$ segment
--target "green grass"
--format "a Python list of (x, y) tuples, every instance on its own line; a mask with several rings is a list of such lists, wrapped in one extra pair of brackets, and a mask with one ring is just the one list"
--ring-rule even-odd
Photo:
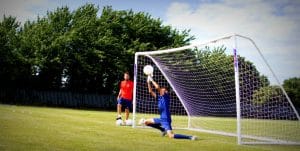
[(115, 126), (115, 112), (91, 111), (78, 110), (55, 108), (35, 107), (31, 107), (4, 105), (0, 105), (0, 150), (87, 150), (108, 151), (112, 150), (123, 151), (143, 150), (144, 151), (165, 150), (169, 151), (184, 150), (190, 151), (195, 150), (209, 151), (218, 150), (224, 150), (229, 151), (233, 150), (260, 151), (276, 151), (287, 150), (292, 151), (300, 150), (300, 146), (270, 145), (236, 145), (236, 137), (229, 137), (183, 130), (175, 130), (176, 133), (180, 133), (192, 135), (197, 135), (200, 139), (196, 141), (182, 140), (173, 140), (166, 137), (161, 137), (159, 132), (153, 129), (134, 129), (130, 127), (120, 126)]
[[(256, 119), (247, 119), (245, 118), (241, 120), (242, 134), (245, 135), (273, 138), (273, 139), (277, 138), (278, 139), (291, 141), (296, 142), (300, 142), (300, 123), (299, 121), (291, 120), (278, 120)], [(209, 130), (214, 130), (226, 132), (231, 133), (236, 133), (236, 118), (222, 117), (224, 118), (216, 117), (195, 117), (191, 119), (192, 123), (192, 126), (196, 127), (200, 127)]]

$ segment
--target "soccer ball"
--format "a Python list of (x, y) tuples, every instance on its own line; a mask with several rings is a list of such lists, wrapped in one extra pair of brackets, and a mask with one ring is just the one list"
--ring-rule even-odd
[(125, 121), (126, 126), (132, 126), (133, 123), (131, 119), (129, 119)]
[(153, 70), (154, 70), (152, 66), (151, 65), (148, 65), (144, 66), (143, 70), (144, 74), (149, 75), (153, 74)]
[(121, 126), (123, 123), (124, 122), (120, 119), (116, 121), (116, 126)]

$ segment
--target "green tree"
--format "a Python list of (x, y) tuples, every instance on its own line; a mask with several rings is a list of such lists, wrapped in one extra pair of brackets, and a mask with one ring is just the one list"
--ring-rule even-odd
[[(188, 44), (194, 37), (188, 35), (189, 31), (186, 30), (182, 32), (173, 29), (169, 26), (163, 26), (161, 20), (152, 18), (149, 14), (141, 12), (135, 13), (131, 10), (127, 11), (115, 11), (110, 7), (104, 7), (101, 15), (99, 19), (99, 29), (100, 29), (97, 43), (99, 49), (104, 51), (106, 58), (103, 63), (112, 67), (106, 68), (104, 72), (105, 78), (104, 76), (105, 81), (104, 84), (107, 85), (108, 89), (116, 89), (118, 84), (115, 79), (120, 79), (123, 74), (125, 70), (133, 72), (134, 53), (138, 51), (149, 51), (180, 46)], [(110, 83), (114, 83), (113, 85)]]
[(27, 54), (31, 54), (31, 64), (32, 74), (39, 74), (35, 78), (36, 87), (46, 89), (58, 89), (61, 85), (61, 78), (62, 72), (64, 65), (64, 57), (67, 46), (65, 42), (65, 36), (66, 32), (70, 30), (70, 24), (72, 16), (67, 7), (61, 7), (63, 8), (58, 8), (53, 12), (47, 12), (46, 17), (38, 17), (36, 21), (26, 22), (20, 32), (21, 38), (21, 51), (27, 52)]
[(253, 98), (252, 102), (257, 105), (262, 105), (266, 103), (271, 103), (269, 102), (276, 101), (285, 100), (285, 97), (280, 87), (278, 86), (265, 86), (267, 87), (262, 87), (259, 89), (255, 90), (253, 94)]
[[(232, 99), (236, 99), (230, 96), (235, 96), (235, 84), (233, 56), (225, 53), (227, 48), (221, 44), (220, 46), (212, 47), (206, 46), (202, 48), (196, 48), (185, 50), (184, 52), (180, 52), (172, 53), (172, 57), (169, 57), (169, 54), (154, 56), (154, 58), (161, 58), (158, 60), (164, 60), (163, 62), (167, 64), (173, 68), (170, 70), (180, 70), (182, 75), (192, 75), (189, 82), (193, 83), (197, 83), (201, 87), (202, 91), (206, 91), (207, 94), (210, 94), (218, 99), (224, 99), (230, 97)], [(243, 57), (239, 56), (238, 59), (239, 63), (240, 91), (242, 98), (242, 102), (250, 99), (255, 90), (259, 89), (261, 87), (269, 85), (269, 82), (266, 76), (260, 74), (256, 68), (253, 63), (247, 60)], [(202, 76), (200, 81), (198, 76)], [(198, 77), (193, 78), (194, 74)], [(190, 68), (182, 68), (186, 66)]]
[[(204, 72), (209, 73), (206, 78), (210, 81), (209, 87), (213, 89), (215, 93), (219, 94), (222, 96), (226, 96), (227, 94), (225, 93), (232, 93), (228, 91), (228, 90), (235, 87), (234, 82), (234, 77), (233, 60), (231, 56), (225, 53), (226, 49), (227, 48), (223, 46), (215, 47), (212, 48), (207, 46), (205, 48), (201, 49), (196, 49), (196, 55), (199, 61), (201, 70), (206, 71)], [(234, 91), (233, 94), (231, 95), (234, 95)]]
[(300, 108), (300, 78), (298, 77), (292, 77), (294, 78), (290, 78), (285, 80), (284, 79), (283, 86), (291, 100), (295, 106), (295, 107)]
[[(68, 7), (62, 7), (50, 12), (34, 21), (28, 21), (18, 30), (19, 25), (13, 29), (14, 33), (18, 38), (12, 46), (17, 48), (3, 49), (10, 53), (15, 52), (14, 55), (21, 56), (21, 60), (26, 63), (26, 67), (22, 66), (28, 72), (24, 77), (30, 79), (33, 87), (45, 89), (58, 89), (63, 88), (76, 91), (95, 91), (101, 93), (111, 93), (118, 89), (118, 83), (121, 78), (124, 71), (128, 71), (133, 72), (134, 53), (138, 51), (145, 51), (182, 46), (188, 44), (194, 37), (189, 35), (189, 30), (185, 30), (181, 32), (169, 26), (163, 26), (161, 20), (153, 18), (148, 14), (143, 12), (123, 11), (125, 10), (117, 11), (112, 9), (112, 7), (104, 7), (101, 14), (97, 15), (99, 8), (92, 4), (86, 4), (71, 12)], [(7, 33), (3, 32), (1, 34), (7, 37)], [(18, 70), (17, 73), (12, 73), (12, 75), (20, 74)], [(64, 84), (62, 78), (66, 81)], [(6, 56), (10, 55), (2, 54)]]
[(0, 75), (0, 79), (1, 87), (7, 88), (10, 87), (24, 87), (29, 84), (28, 83), (28, 82), (31, 77), (31, 69), (30, 62), (26, 53), (20, 50), (20, 37), (19, 33), (20, 27), (20, 23), (16, 21), (16, 18), (11, 16), (7, 17), (4, 15), (3, 19), (0, 23)]
[[(227, 48), (223, 46), (217, 47), (207, 47), (200, 49), (194, 49), (196, 57), (199, 59), (200, 68), (207, 73), (209, 73), (207, 77), (207, 81), (211, 81), (209, 87), (214, 89), (215, 92), (224, 96), (228, 95), (231, 96), (235, 96), (235, 91), (228, 91), (235, 87), (234, 71), (233, 56), (231, 55), (227, 55), (225, 52)], [(244, 96), (252, 96), (255, 90), (257, 90), (262, 87), (268, 86), (270, 82), (266, 76), (260, 74), (253, 63), (242, 56), (238, 56), (239, 67), (239, 71), (240, 93), (248, 93)], [(243, 95), (245, 94), (240, 94)]]
[(98, 48), (96, 43), (99, 32), (97, 17), (98, 8), (91, 4), (87, 4), (79, 8), (72, 13), (72, 25), (70, 30), (65, 36), (65, 40), (64, 47), (66, 45), (64, 58), (65, 64), (64, 68), (61, 73), (68, 78), (67, 82), (66, 87), (72, 90), (85, 91), (94, 91), (101, 90), (103, 81), (102, 75), (103, 71), (102, 65), (104, 57), (104, 52)]

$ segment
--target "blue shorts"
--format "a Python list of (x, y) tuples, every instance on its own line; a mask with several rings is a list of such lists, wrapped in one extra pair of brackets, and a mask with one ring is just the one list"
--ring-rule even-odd
[(166, 119), (157, 118), (153, 118), (155, 124), (159, 124), (164, 128), (166, 129), (164, 130), (172, 130), (171, 121), (170, 121)]
[(117, 104), (121, 104), (122, 106), (122, 108), (130, 109), (131, 111), (132, 107), (132, 101), (127, 99), (121, 98), (119, 99)]

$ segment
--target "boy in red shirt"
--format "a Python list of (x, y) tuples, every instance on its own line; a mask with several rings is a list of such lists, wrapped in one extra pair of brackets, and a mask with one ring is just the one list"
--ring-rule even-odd
[(118, 114), (116, 120), (122, 119), (121, 116), (121, 112), (123, 106), (125, 109), (125, 120), (128, 120), (130, 109), (132, 109), (133, 90), (133, 81), (130, 80), (130, 76), (128, 72), (125, 72), (124, 75), (124, 79), (120, 84), (120, 90), (117, 99), (118, 100), (117, 107), (117, 112)]

